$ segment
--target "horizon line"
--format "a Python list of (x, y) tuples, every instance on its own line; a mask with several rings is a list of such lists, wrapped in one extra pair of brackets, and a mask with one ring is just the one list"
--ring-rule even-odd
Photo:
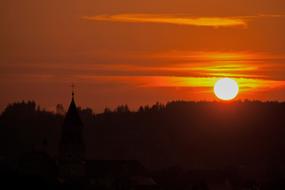
[[(170, 100), (164, 103), (158, 101), (154, 103), (150, 104), (142, 105), (136, 107), (138, 108), (134, 109), (130, 109), (129, 105), (127, 104), (118, 104), (112, 108), (105, 106), (103, 110), (102, 111), (95, 114), (94, 112), (94, 108), (77, 106), (77, 108), (81, 109), (82, 110), (87, 109), (91, 109), (93, 114), (97, 115), (98, 114), (103, 114), (106, 109), (108, 109), (112, 112), (115, 112), (116, 109), (121, 106), (127, 106), (129, 110), (129, 112), (138, 112), (141, 107), (143, 108), (147, 107), (151, 108), (156, 105), (161, 105), (165, 107), (169, 104), (174, 103), (190, 103), (201, 104), (205, 103), (212, 104), (217, 104), (226, 105), (240, 103), (250, 103), (273, 104), (271, 103), (278, 104), (284, 104), (285, 100), (268, 100), (248, 99), (240, 99), (227, 101), (219, 100), (184, 100), (180, 99), (182, 100)], [(41, 107), (35, 100), (23, 100), (19, 101), (15, 101), (11, 103), (6, 104), (6, 106), (0, 110), (0, 116), (4, 113), (6, 108), (15, 104), (28, 103), (35, 103), (36, 107), (40, 111), (51, 113), (56, 113), (56, 110), (49, 110), (45, 107)], [(60, 104), (58, 105), (62, 105), (64, 104)], [(64, 108), (67, 109), (68, 107)]]

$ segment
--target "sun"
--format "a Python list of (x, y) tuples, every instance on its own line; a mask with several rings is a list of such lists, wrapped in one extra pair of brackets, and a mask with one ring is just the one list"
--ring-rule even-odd
[(214, 86), (214, 92), (215, 94), (219, 99), (227, 101), (232, 100), (237, 96), (239, 91), (239, 87), (237, 83), (234, 79), (228, 78), (222, 78), (217, 81)]

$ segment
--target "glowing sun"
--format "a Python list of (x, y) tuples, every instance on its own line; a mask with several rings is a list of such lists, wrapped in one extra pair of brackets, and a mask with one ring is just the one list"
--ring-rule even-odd
[(217, 97), (222, 100), (228, 101), (233, 99), (238, 95), (239, 89), (237, 82), (233, 79), (227, 78), (222, 78), (217, 81), (214, 86), (214, 92)]

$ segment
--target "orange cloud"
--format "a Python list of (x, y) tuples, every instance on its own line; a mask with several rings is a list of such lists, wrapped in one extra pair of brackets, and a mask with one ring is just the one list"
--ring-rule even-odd
[[(133, 86), (144, 88), (180, 88), (178, 87), (187, 88), (202, 88), (208, 92), (212, 92), (213, 87), (217, 80), (221, 78), (217, 77), (187, 77), (165, 76), (102, 76), (78, 75), (77, 78), (78, 81), (87, 81), (92, 83), (92, 81), (97, 83), (110, 84), (114, 84), (114, 83)], [(241, 92), (246, 92), (267, 90), (271, 89), (284, 88), (285, 86), (285, 81), (266, 80), (262, 79), (242, 78), (235, 78), (239, 86)]]
[[(284, 69), (285, 67), (283, 63), (285, 59), (283, 55), (274, 54), (263, 52), (252, 52), (232, 51), (220, 52), (202, 51), (198, 52), (184, 51), (166, 51), (168, 52), (137, 53), (133, 52), (121, 53), (117, 52), (113, 56), (108, 53), (92, 54), (94, 62), (79, 63), (69, 64), (71, 63), (51, 64), (44, 64), (30, 63), (16, 65), (22, 71), (14, 71), (15, 64), (7, 64), (1, 68), (10, 73), (9, 77), (5, 75), (0, 76), (0, 79), (8, 81), (16, 77), (22, 81), (34, 82), (56, 81), (60, 80), (65, 81), (81, 81), (85, 83), (99, 83), (106, 86), (111, 86), (115, 84), (148, 88), (177, 88), (181, 87), (192, 88), (200, 88), (204, 91), (211, 91), (218, 78), (225, 77), (235, 78), (239, 84), (241, 91), (249, 92), (266, 89), (285, 87)], [(98, 63), (102, 56), (106, 58), (107, 64)], [(112, 62), (107, 61), (111, 56)]]
[(195, 26), (218, 27), (245, 27), (247, 24), (245, 20), (245, 19), (230, 17), (194, 17), (184, 16), (166, 15), (144, 14), (118, 14), (114, 15), (107, 15), (89, 16), (85, 16), (81, 18), (86, 20), (101, 21), (123, 22), (138, 23), (156, 23), (169, 24), (182, 25)]
[(282, 15), (264, 15), (248, 16), (226, 17), (201, 17), (173, 15), (159, 14), (135, 14), (129, 13), (131, 14), (122, 14), (106, 15), (88, 16), (84, 16), (80, 19), (95, 21), (106, 21), (117, 22), (140, 23), (155, 23), (168, 24), (181, 25), (192, 26), (217, 27), (246, 27), (249, 21), (260, 18), (276, 18), (285, 17)]

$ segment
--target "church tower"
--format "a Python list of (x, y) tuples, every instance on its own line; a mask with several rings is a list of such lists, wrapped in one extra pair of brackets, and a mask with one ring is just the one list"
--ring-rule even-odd
[(72, 99), (69, 107), (64, 119), (64, 122), (62, 126), (61, 136), (60, 147), (60, 156), (61, 160), (67, 161), (70, 162), (79, 162), (83, 160), (84, 158), (85, 150), (85, 146), (83, 138), (83, 129), (84, 127), (79, 115), (75, 102), (74, 97), (74, 91), (72, 91)]

